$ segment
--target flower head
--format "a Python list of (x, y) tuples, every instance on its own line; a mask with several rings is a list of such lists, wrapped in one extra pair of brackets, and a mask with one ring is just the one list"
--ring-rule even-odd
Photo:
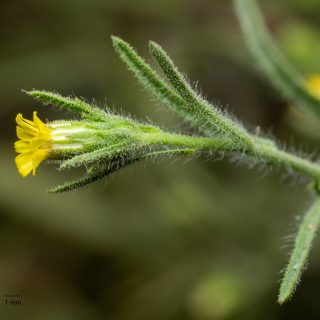
[(184, 148), (183, 136), (166, 133), (156, 126), (145, 123), (141, 123), (128, 117), (115, 114), (107, 109), (101, 109), (91, 105), (77, 98), (65, 97), (55, 93), (34, 90), (26, 93), (44, 103), (64, 108), (81, 116), (79, 120), (60, 120), (44, 123), (38, 118), (36, 112), (33, 113), (33, 120), (28, 120), (23, 118), (22, 114), (18, 114), (16, 118), (18, 141), (14, 143), (17, 154), (16, 163), (19, 173), (24, 177), (31, 173), (35, 174), (37, 168), (45, 159), (54, 159), (60, 170), (64, 170), (79, 167), (84, 167), (86, 171), (85, 175), (76, 180), (70, 181), (56, 188), (51, 192), (60, 192), (75, 189), (95, 181), (113, 173), (123, 167), (139, 160), (156, 157), (167, 154), (189, 154), (195, 151), (189, 148)]
[(16, 128), (17, 136), (20, 139), (14, 143), (15, 151), (20, 154), (15, 158), (15, 160), (19, 173), (24, 177), (31, 173), (35, 175), (36, 170), (41, 163), (42, 162), (49, 157), (49, 155), (51, 148), (51, 141), (52, 143), (51, 134), (52, 130), (44, 123), (37, 117), (37, 113), (33, 111), (33, 120), (24, 119), (21, 113), (19, 113), (16, 118), (16, 122), (17, 126)]

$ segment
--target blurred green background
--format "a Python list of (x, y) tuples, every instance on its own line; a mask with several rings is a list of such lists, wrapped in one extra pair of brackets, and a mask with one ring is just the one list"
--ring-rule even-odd
[[(152, 64), (147, 48), (150, 38), (160, 43), (192, 81), (196, 81), (207, 97), (232, 111), (252, 130), (259, 124), (289, 148), (294, 145), (301, 151), (319, 150), (319, 123), (286, 103), (257, 72), (245, 45), (230, 1), (220, 0), (121, 0), (0, 0), (0, 112), (1, 129), (0, 156), (1, 178), (0, 207), (0, 319), (78, 319), (152, 320), (181, 319), (199, 320), (224, 319), (266, 319), (319, 318), (318, 297), (320, 290), (320, 271), (319, 239), (315, 244), (308, 269), (293, 300), (280, 308), (276, 301), (281, 269), (286, 263), (296, 225), (310, 200), (300, 179), (272, 170), (267, 173), (235, 165), (226, 160), (212, 161), (204, 158), (186, 162), (170, 160), (138, 164), (105, 181), (94, 184), (82, 190), (61, 195), (47, 195), (45, 190), (81, 172), (62, 173), (52, 166), (41, 165), (35, 177), (20, 178), (14, 166), (15, 116), (20, 111), (28, 118), (37, 109), (41, 118), (51, 120), (71, 117), (64, 112), (51, 110), (36, 103), (22, 93), (21, 89), (38, 89), (53, 90), (65, 95), (72, 94), (96, 101), (144, 120), (149, 119), (169, 129), (182, 129), (188, 131), (175, 116), (157, 103), (141, 89), (113, 51), (110, 35), (118, 35), (131, 43)], [(320, 72), (320, 2), (316, 0), (259, 1), (269, 26), (281, 48), (295, 66), (304, 74)], [(22, 296), (23, 306), (5, 306), (5, 294), (18, 294)]]

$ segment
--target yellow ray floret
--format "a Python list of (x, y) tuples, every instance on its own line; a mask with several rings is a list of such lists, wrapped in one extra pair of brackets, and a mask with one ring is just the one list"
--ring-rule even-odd
[(320, 75), (316, 74), (311, 74), (313, 75), (309, 75), (306, 79), (305, 85), (308, 91), (315, 97), (319, 99), (320, 99)]
[(35, 174), (37, 168), (41, 163), (43, 161), (49, 157), (50, 150), (52, 149), (52, 139), (51, 134), (52, 130), (44, 123), (37, 117), (37, 113), (33, 111), (33, 120), (28, 120), (23, 118), (22, 114), (18, 114), (16, 118), (17, 129), (17, 136), (20, 140), (16, 141), (14, 146), (16, 152), (20, 154), (14, 159), (16, 163), (19, 173), (24, 177), (30, 173)]

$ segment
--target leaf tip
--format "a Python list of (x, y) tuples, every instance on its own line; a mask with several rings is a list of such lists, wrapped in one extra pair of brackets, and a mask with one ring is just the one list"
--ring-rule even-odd
[(21, 89), (21, 92), (29, 96), (33, 96), (38, 92), (40, 92), (34, 89), (30, 90)]
[(111, 35), (111, 39), (114, 47), (117, 48), (121, 47), (122, 46), (127, 44), (124, 40), (117, 36), (113, 35)]
[(290, 299), (291, 295), (291, 294), (286, 291), (282, 292), (281, 288), (280, 291), (277, 302), (281, 305), (282, 305)]
[(160, 45), (158, 44), (154, 41), (150, 40), (149, 43), (149, 48), (152, 50), (160, 48)]

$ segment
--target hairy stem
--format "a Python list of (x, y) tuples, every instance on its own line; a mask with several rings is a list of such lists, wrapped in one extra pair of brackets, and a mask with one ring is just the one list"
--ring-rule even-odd
[(285, 167), (291, 168), (295, 171), (306, 175), (318, 181), (320, 178), (320, 165), (292, 154), (291, 154), (279, 149), (272, 141), (265, 139), (251, 136), (254, 142), (254, 144), (249, 144), (244, 150), (243, 147), (229, 139), (222, 139), (201, 137), (197, 137), (175, 134), (161, 132), (156, 134), (146, 135), (146, 138), (150, 144), (159, 145), (172, 145), (178, 147), (183, 147), (192, 149), (194, 152), (207, 151), (241, 152), (250, 157), (256, 157), (260, 159), (260, 162), (264, 162), (271, 165), (279, 165)]

